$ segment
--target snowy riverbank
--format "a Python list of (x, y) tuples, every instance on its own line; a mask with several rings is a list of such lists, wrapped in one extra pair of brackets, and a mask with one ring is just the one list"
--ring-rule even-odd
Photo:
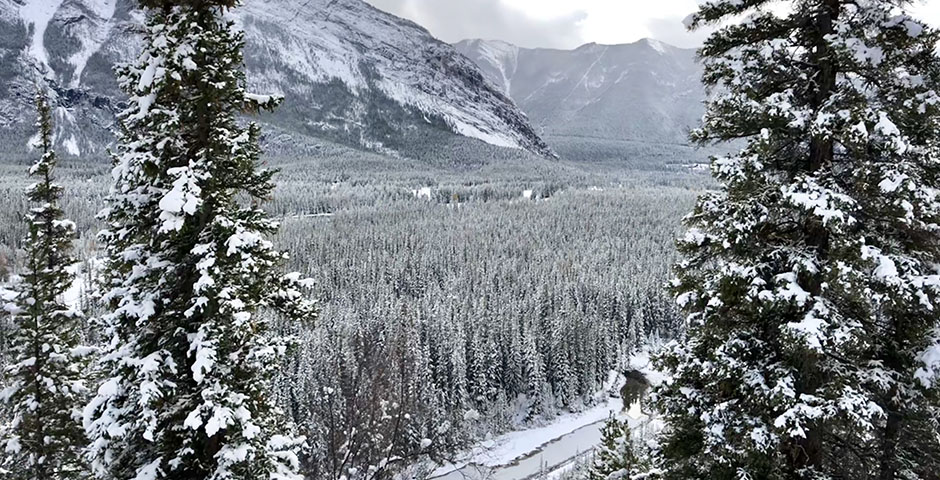
[[(634, 405), (629, 412), (624, 412), (622, 401), (619, 397), (609, 396), (594, 407), (581, 412), (564, 414), (548, 425), (507, 433), (479, 443), (469, 451), (459, 456), (457, 462), (442, 466), (434, 471), (430, 478), (437, 480), (451, 480), (498, 479), (515, 480), (529, 478), (544, 473), (564, 469), (576, 459), (594, 449), (601, 439), (601, 428), (611, 413), (627, 420), (632, 428), (647, 436), (658, 430), (655, 420), (642, 413), (638, 405)], [(654, 386), (666, 378), (652, 368), (649, 353), (644, 351), (631, 356), (629, 367), (641, 371)], [(614, 373), (604, 392), (617, 391), (624, 379)]]

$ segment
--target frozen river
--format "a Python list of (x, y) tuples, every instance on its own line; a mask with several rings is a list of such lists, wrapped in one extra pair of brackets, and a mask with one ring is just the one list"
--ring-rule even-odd
[(474, 464), (470, 464), (439, 477), (433, 477), (437, 480), (519, 480), (537, 477), (542, 473), (554, 471), (583, 454), (592, 450), (601, 441), (601, 430), (605, 422), (601, 421), (583, 427), (559, 438), (553, 440), (543, 445), (535, 452), (529, 454), (506, 465), (492, 467)]
[[(521, 431), (510, 432), (481, 443), (463, 455), (457, 463), (438, 468), (430, 478), (434, 480), (520, 480), (537, 478), (546, 473), (559, 473), (579, 458), (591, 452), (600, 443), (602, 436), (601, 431), (607, 418), (612, 414), (627, 420), (636, 439), (648, 439), (660, 429), (660, 422), (643, 414), (638, 403), (632, 406), (629, 412), (623, 412), (622, 399), (610, 397), (587, 411), (562, 415), (549, 425)], [(650, 368), (649, 353), (641, 352), (631, 357), (630, 364), (641, 371), (655, 385), (662, 381), (663, 376)], [(617, 392), (625, 379), (612, 371), (605, 390)]]
[[(569, 431), (562, 435), (554, 438), (545, 435), (558, 430), (550, 428), (512, 434), (525, 439), (524, 443), (537, 446), (522, 451), (520, 455), (511, 458), (506, 451), (484, 461), (471, 461), (457, 468), (456, 467), (431, 478), (435, 480), (519, 480), (537, 478), (546, 473), (556, 472), (568, 466), (580, 457), (592, 451), (601, 441), (603, 427), (607, 417), (602, 420), (597, 420)], [(639, 412), (639, 405), (635, 405), (626, 417), (635, 436), (644, 437), (650, 433), (650, 418)], [(503, 449), (508, 445), (502, 444)]]

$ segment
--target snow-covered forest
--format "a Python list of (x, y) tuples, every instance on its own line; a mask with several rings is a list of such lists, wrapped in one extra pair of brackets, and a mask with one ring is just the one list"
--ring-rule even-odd
[[(676, 330), (678, 316), (663, 287), (675, 256), (672, 245), (683, 213), (692, 207), (695, 194), (710, 183), (704, 175), (681, 170), (645, 173), (623, 168), (586, 172), (575, 164), (545, 164), (546, 173), (528, 177), (525, 168), (500, 165), (492, 174), (463, 173), (421, 165), (392, 181), (369, 173), (377, 168), (337, 168), (355, 152), (340, 148), (345, 156), (328, 154), (312, 170), (291, 158), (274, 158), (270, 162), (281, 169), (273, 201), (267, 206), (283, 224), (274, 241), (290, 254), (289, 268), (315, 280), (312, 295), (318, 302), (318, 320), (307, 325), (278, 324), (300, 340), (295, 355), (286, 363), (276, 390), (283, 407), (311, 440), (311, 468), (322, 468), (349, 453), (348, 436), (355, 431), (367, 436), (393, 428), (395, 416), (377, 422), (372, 416), (380, 407), (376, 401), (398, 402), (403, 406), (393, 412), (412, 417), (407, 434), (395, 440), (398, 454), (425, 453), (444, 460), (461, 447), (488, 434), (549, 422), (557, 413), (594, 406), (611, 370), (620, 368), (625, 355), (648, 338), (667, 340)], [(80, 282), (85, 285), (97, 257), (95, 205), (87, 199), (103, 198), (107, 190), (102, 168), (91, 166), (73, 171), (60, 167), (67, 213), (86, 229), (75, 242), (83, 261)], [(7, 238), (22, 239), (24, 226), (15, 220), (26, 179), (10, 174)], [(358, 447), (353, 467), (377, 463), (385, 445)], [(91, 315), (99, 311), (93, 286), (74, 298)], [(24, 245), (17, 240), (5, 254), (15, 264)], [(398, 391), (402, 381), (421, 386), (421, 393)], [(338, 472), (316, 470), (315, 478), (334, 478)], [(434, 439), (433, 447), (420, 448), (424, 438)], [(359, 153), (365, 161), (390, 161)], [(413, 193), (428, 187), (431, 199)]]
[[(26, 139), (12, 126), (0, 138), (10, 143), (0, 166), (0, 478), (72, 480), (353, 480), (458, 478), (934, 480), (940, 471), (940, 59), (940, 32), (909, 13), (910, 2), (890, 0), (703, 1), (684, 26), (707, 34), (694, 67), (679, 63), (677, 79), (694, 71), (707, 91), (704, 118), (691, 130), (689, 144), (610, 138), (632, 128), (613, 124), (600, 138), (573, 134), (554, 124), (544, 143), (512, 100), (471, 64), (439, 43), (429, 48), (433, 72), (460, 86), (439, 91), (430, 113), (426, 104), (396, 105), (377, 75), (420, 74), (368, 68), (374, 90), (354, 92), (357, 123), (366, 115), (369, 135), (317, 135), (292, 129), (304, 107), (248, 78), (247, 37), (261, 20), (239, 21), (240, 0), (141, 0), (116, 9), (139, 31), (131, 61), (115, 67), (112, 78), (124, 95), (107, 158), (82, 152), (57, 122), (76, 126), (77, 89), (69, 105), (53, 75), (38, 76), (24, 102), (35, 122)], [(50, 22), (60, 6), (26, 3), (17, 24), (35, 36), (17, 56), (45, 52), (39, 20)], [(690, 53), (649, 41), (621, 51), (648, 59), (682, 62)], [(513, 133), (488, 134), (474, 122), (494, 118)], [(688, 88), (669, 107), (688, 116)], [(537, 107), (569, 99), (542, 92)], [(343, 14), (374, 11), (345, 0)], [(335, 5), (313, 1), (310, 19)], [(322, 85), (332, 93), (345, 89), (335, 77)], [(484, 61), (495, 46), (474, 43)], [(54, 68), (44, 53), (38, 68)]]

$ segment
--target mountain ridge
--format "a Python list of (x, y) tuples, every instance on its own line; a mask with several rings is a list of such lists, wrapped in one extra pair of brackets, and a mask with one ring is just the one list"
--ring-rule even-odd
[[(509, 98), (485, 82), (477, 66), (413, 22), (395, 17), (358, 0), (249, 0), (231, 16), (246, 35), (245, 63), (250, 90), (287, 96), (284, 108), (261, 119), (296, 133), (298, 138), (318, 137), (379, 151), (407, 150), (409, 143), (428, 136), (420, 132), (448, 131), (499, 146), (523, 149), (548, 157), (553, 154)], [(101, 151), (106, 145), (123, 99), (111, 72), (112, 65), (133, 59), (140, 44), (139, 33), (145, 16), (127, 0), (0, 0), (0, 57), (7, 66), (0, 68), (0, 78), (8, 86), (0, 88), (0, 123), (8, 140), (22, 139), (33, 123), (30, 102), (34, 83), (46, 84), (55, 91), (57, 144), (71, 154)]]

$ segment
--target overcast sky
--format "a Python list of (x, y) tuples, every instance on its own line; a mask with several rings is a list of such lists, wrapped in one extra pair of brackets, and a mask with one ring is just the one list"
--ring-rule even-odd
[[(705, 36), (705, 32), (688, 33), (683, 26), (681, 21), (696, 9), (697, 0), (366, 0), (377, 7), (419, 23), (440, 39), (450, 43), (469, 38), (498, 39), (526, 47), (574, 48), (588, 42), (607, 43), (626, 43), (649, 37), (682, 47), (697, 47)], [(915, 13), (940, 27), (940, 0), (920, 0)]]

